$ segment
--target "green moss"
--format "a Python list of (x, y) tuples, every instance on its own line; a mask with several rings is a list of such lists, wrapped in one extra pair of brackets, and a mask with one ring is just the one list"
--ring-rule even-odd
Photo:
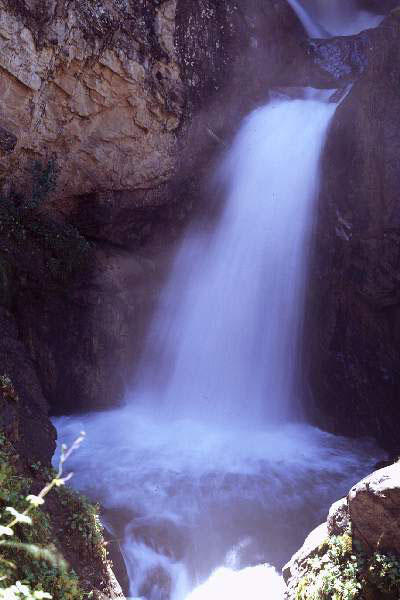
[(360, 546), (354, 543), (349, 532), (341, 536), (333, 536), (329, 538), (320, 546), (316, 555), (307, 561), (305, 574), (297, 585), (296, 600), (397, 600), (400, 583), (400, 557), (393, 554), (388, 554), (377, 552), (367, 555)]
[(99, 505), (94, 505), (84, 496), (74, 491), (67, 487), (55, 488), (54, 493), (58, 495), (60, 503), (66, 510), (68, 514), (63, 531), (64, 541), (70, 548), (75, 550), (84, 556), (88, 554), (101, 561), (107, 561), (107, 555), (103, 535), (103, 528), (100, 521), (99, 514)]
[[(9, 270), (15, 271), (19, 276), (46, 277), (59, 283), (63, 283), (83, 268), (89, 256), (91, 245), (74, 226), (53, 220), (38, 210), (51, 192), (55, 190), (58, 171), (55, 161), (50, 161), (45, 165), (37, 161), (30, 167), (30, 180), (24, 193), (13, 193), (0, 199), (0, 304), (1, 302), (2, 290), (8, 300), (10, 285)], [(30, 255), (30, 260), (26, 261), (26, 254)]]
[[(14, 403), (18, 402), (18, 396), (11, 379), (5, 374), (0, 376), (0, 392), (4, 400), (10, 402)], [(4, 440), (5, 442), (5, 437)]]

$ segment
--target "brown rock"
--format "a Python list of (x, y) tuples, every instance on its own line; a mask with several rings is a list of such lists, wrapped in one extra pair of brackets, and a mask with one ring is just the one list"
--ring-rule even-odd
[(400, 553), (400, 463), (391, 466), (377, 471), (363, 480), (351, 489), (348, 498), (349, 511), (353, 529), (353, 538), (359, 541), (372, 552), (377, 550), (386, 551), (390, 550)]
[(174, 130), (178, 127), (182, 114), (181, 84), (173, 40), (176, 0), (155, 3), (149, 8), (144, 8), (133, 0), (123, 6), (115, 0), (105, 0), (99, 3), (83, 0), (67, 3), (52, 0), (40, 11), (22, 2), (17, 3), (0, 0), (0, 65), (1, 71), (0, 96), (4, 125), (19, 139), (13, 157), (3, 157), (0, 162), (0, 175), (14, 171), (30, 157), (46, 160), (50, 157), (56, 158), (60, 168), (59, 194), (66, 195), (105, 189), (129, 189), (157, 184), (169, 178), (173, 168)]

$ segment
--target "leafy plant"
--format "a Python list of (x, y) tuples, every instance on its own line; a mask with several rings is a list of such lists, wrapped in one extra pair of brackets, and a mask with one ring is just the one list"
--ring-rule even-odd
[[(28, 480), (21, 480), (14, 488), (14, 494), (7, 493), (6, 486), (2, 486), (1, 495), (14, 500), (14, 506), (5, 506), (1, 520), (5, 523), (0, 525), (0, 600), (19, 600), (23, 598), (29, 600), (40, 600), (54, 598), (51, 593), (42, 589), (35, 589), (38, 578), (43, 586), (57, 591), (57, 598), (68, 600), (82, 600), (85, 594), (80, 590), (77, 576), (72, 572), (68, 572), (68, 566), (53, 544), (49, 543), (45, 546), (34, 543), (29, 539), (29, 535), (21, 535), (21, 528), (33, 526), (33, 516), (39, 517), (36, 527), (48, 527), (46, 515), (37, 510), (44, 504), (46, 496), (54, 489), (58, 489), (68, 481), (73, 474), (63, 475), (64, 464), (73, 451), (79, 447), (84, 438), (84, 433), (79, 438), (68, 448), (63, 444), (58, 468), (51, 480), (37, 494), (29, 494), (25, 497), (21, 497), (22, 490), (26, 487)], [(29, 555), (37, 569), (33, 568), (30, 573), (26, 573), (23, 580), (18, 579), (10, 584), (10, 580), (14, 572), (18, 571), (18, 565), (7, 555), (10, 550), (19, 558), (22, 553)], [(6, 482), (14, 477), (12, 468), (2, 454), (0, 458), (0, 483)], [(6, 437), (2, 436), (1, 443), (6, 444)]]
[(306, 564), (306, 572), (304, 576), (299, 582), (296, 592), (296, 600), (360, 600), (366, 598), (375, 598), (377, 593), (389, 598), (392, 593), (396, 594), (400, 588), (400, 557), (393, 554), (387, 554), (377, 551), (369, 556), (359, 544), (353, 542), (350, 531), (341, 536), (331, 536), (320, 547), (316, 556), (309, 559)]

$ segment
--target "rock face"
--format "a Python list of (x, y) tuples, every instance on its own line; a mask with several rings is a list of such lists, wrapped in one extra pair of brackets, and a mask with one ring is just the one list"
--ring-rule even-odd
[(350, 92), (339, 107), (329, 133), (322, 165), (322, 183), (316, 227), (314, 255), (307, 306), (305, 357), (311, 390), (308, 412), (322, 426), (332, 431), (350, 435), (375, 435), (386, 448), (396, 451), (400, 445), (398, 422), (400, 391), (400, 286), (400, 214), (397, 193), (399, 186), (400, 127), (399, 123), (400, 99), (397, 82), (400, 76), (398, 54), (400, 35), (399, 13), (396, 9), (377, 30), (368, 33), (369, 45), (368, 55), (361, 62), (364, 66)]
[(48, 418), (48, 404), (44, 396), (34, 365), (25, 345), (19, 335), (16, 322), (13, 316), (7, 309), (0, 307), (0, 325), (1, 329), (0, 350), (0, 431), (6, 434), (20, 454), (30, 457), (31, 462), (41, 462), (49, 465), (55, 447), (56, 432)]
[(176, 0), (170, 0), (147, 3), (79, 0), (73, 2), (22, 0), (2, 0), (0, 4), (0, 59), (1, 77), (0, 96), (2, 104), (1, 126), (17, 139), (13, 152), (7, 151), (0, 162), (2, 176), (29, 158), (56, 158), (60, 168), (59, 194), (70, 195), (106, 189), (128, 189), (153, 186), (169, 178), (173, 167), (174, 132), (179, 125), (183, 109), (182, 89), (174, 43)]
[[(33, 159), (56, 161), (60, 169), (57, 196), (58, 208), (68, 212), (70, 205), (63, 206), (60, 199), (94, 193), (153, 190), (172, 178), (178, 161), (178, 134), (187, 117), (211, 102), (214, 94), (223, 90), (229, 75), (236, 92), (243, 84), (242, 75), (261, 89), (289, 65), (293, 52), (286, 42), (302, 35), (302, 29), (285, 0), (261, 3), (257, 0), (221, 4), (215, 0), (204, 0), (194, 3), (176, 0), (156, 0), (144, 3), (133, 0), (76, 0), (66, 3), (59, 0), (0, 0), (0, 63), (1, 75), (0, 96), (2, 107), (0, 118), (0, 176), (24, 176), (24, 166)], [(264, 63), (263, 77), (255, 77), (262, 58)]]
[[(0, 0), (0, 184), (8, 204), (0, 206), (0, 300), (15, 321), (19, 343), (23, 344), (43, 394), (54, 412), (109, 405), (119, 400), (134, 359), (133, 339), (141, 337), (154, 296), (146, 281), (162, 278), (165, 249), (161, 252), (143, 245), (163, 231), (164, 241), (178, 237), (180, 224), (193, 202), (203, 170), (222, 147), (220, 139), (233, 133), (242, 113), (267, 94), (270, 84), (289, 82), (299, 42), (305, 38), (305, 32), (285, 0), (228, 2), (173, 0), (142, 2), (135, 0), (17, 0)], [(56, 172), (51, 186), (50, 166)], [(85, 254), (85, 265), (79, 266), (80, 256)]]

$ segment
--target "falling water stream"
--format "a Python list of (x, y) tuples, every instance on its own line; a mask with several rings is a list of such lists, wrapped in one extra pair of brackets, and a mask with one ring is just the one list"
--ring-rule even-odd
[[(283, 598), (283, 584), (278, 571), (303, 540), (306, 533), (325, 518), (328, 506), (371, 469), (380, 454), (371, 442), (349, 440), (328, 434), (302, 422), (298, 407), (301, 394), (299, 355), (306, 276), (315, 202), (318, 190), (320, 154), (336, 105), (328, 101), (330, 93), (305, 90), (295, 99), (277, 95), (247, 117), (215, 176), (225, 193), (225, 202), (214, 225), (194, 224), (183, 239), (148, 333), (137, 376), (124, 405), (113, 411), (56, 419), (60, 439), (68, 441), (84, 428), (88, 441), (72, 459), (75, 485), (103, 504), (106, 523), (119, 539), (129, 576), (131, 597), (149, 600), (195, 600)], [(368, 14), (359, 15), (349, 1), (290, 1), (310, 35), (354, 32)], [(378, 19), (369, 15), (370, 26)], [(334, 4), (336, 13), (325, 6)]]

